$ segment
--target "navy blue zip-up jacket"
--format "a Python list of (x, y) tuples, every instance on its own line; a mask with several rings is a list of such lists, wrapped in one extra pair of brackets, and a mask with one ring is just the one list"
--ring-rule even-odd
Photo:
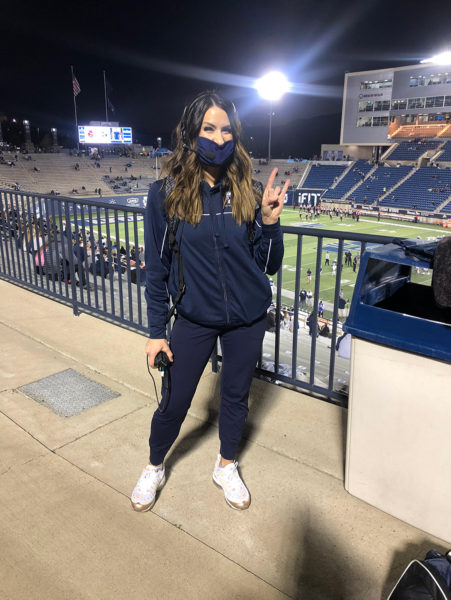
[[(203, 213), (200, 223), (194, 226), (184, 222), (179, 223), (176, 236), (181, 252), (186, 290), (177, 306), (177, 312), (188, 320), (207, 326), (225, 327), (249, 324), (262, 316), (270, 305), (272, 298), (271, 290), (266, 273), (273, 274), (280, 268), (283, 256), (283, 240), (279, 221), (272, 225), (263, 225), (260, 209), (256, 211), (253, 256), (250, 249), (248, 232), (246, 222), (239, 226), (234, 219), (230, 205), (223, 206), (220, 182), (213, 187), (202, 182)], [(154, 339), (166, 338), (166, 319), (169, 307), (169, 294), (174, 298), (178, 291), (178, 261), (171, 258), (164, 204), (165, 199), (164, 179), (154, 183), (149, 192), (145, 215), (145, 230), (146, 298), (150, 337)]]

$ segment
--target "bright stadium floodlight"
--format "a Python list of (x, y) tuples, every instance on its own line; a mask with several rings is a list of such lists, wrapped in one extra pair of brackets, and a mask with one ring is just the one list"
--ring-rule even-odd
[(430, 58), (425, 59), (420, 62), (422, 63), (429, 63), (439, 65), (451, 65), (451, 51), (445, 51), (443, 52), (438, 54)]
[(273, 71), (258, 79), (255, 86), (260, 96), (264, 99), (272, 101), (278, 100), (289, 90), (290, 84), (286, 77), (281, 72)]
[(271, 145), (272, 123), (272, 118), (273, 114), (272, 107), (272, 102), (280, 99), (290, 88), (290, 84), (286, 77), (280, 72), (274, 71), (267, 74), (256, 81), (255, 87), (259, 93), (260, 97), (270, 102), (269, 123), (268, 157), (268, 162), (271, 162)]

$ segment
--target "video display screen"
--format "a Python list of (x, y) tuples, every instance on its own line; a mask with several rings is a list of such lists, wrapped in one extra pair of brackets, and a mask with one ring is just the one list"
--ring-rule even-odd
[(132, 144), (132, 127), (115, 127), (82, 125), (78, 127), (79, 139), (79, 143), (88, 144)]

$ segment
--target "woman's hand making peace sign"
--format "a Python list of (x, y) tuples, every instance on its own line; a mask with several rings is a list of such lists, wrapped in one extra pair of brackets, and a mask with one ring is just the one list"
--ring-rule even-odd
[(263, 195), (261, 208), (263, 224), (268, 225), (276, 223), (283, 208), (285, 195), (291, 179), (286, 180), (282, 190), (277, 186), (273, 189), (274, 180), (278, 170), (276, 167), (271, 173)]

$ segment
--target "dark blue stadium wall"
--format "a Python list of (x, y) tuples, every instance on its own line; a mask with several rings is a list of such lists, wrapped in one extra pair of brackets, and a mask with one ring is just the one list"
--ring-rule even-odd
[[(147, 194), (129, 194), (127, 195), (123, 195), (113, 196), (103, 195), (97, 198), (100, 201), (105, 203), (127, 207), (131, 206), (136, 207), (145, 208), (146, 204)], [(82, 197), (78, 198), (72, 198), (81, 201), (79, 202), (84, 202), (86, 200), (93, 200), (93, 197)]]

